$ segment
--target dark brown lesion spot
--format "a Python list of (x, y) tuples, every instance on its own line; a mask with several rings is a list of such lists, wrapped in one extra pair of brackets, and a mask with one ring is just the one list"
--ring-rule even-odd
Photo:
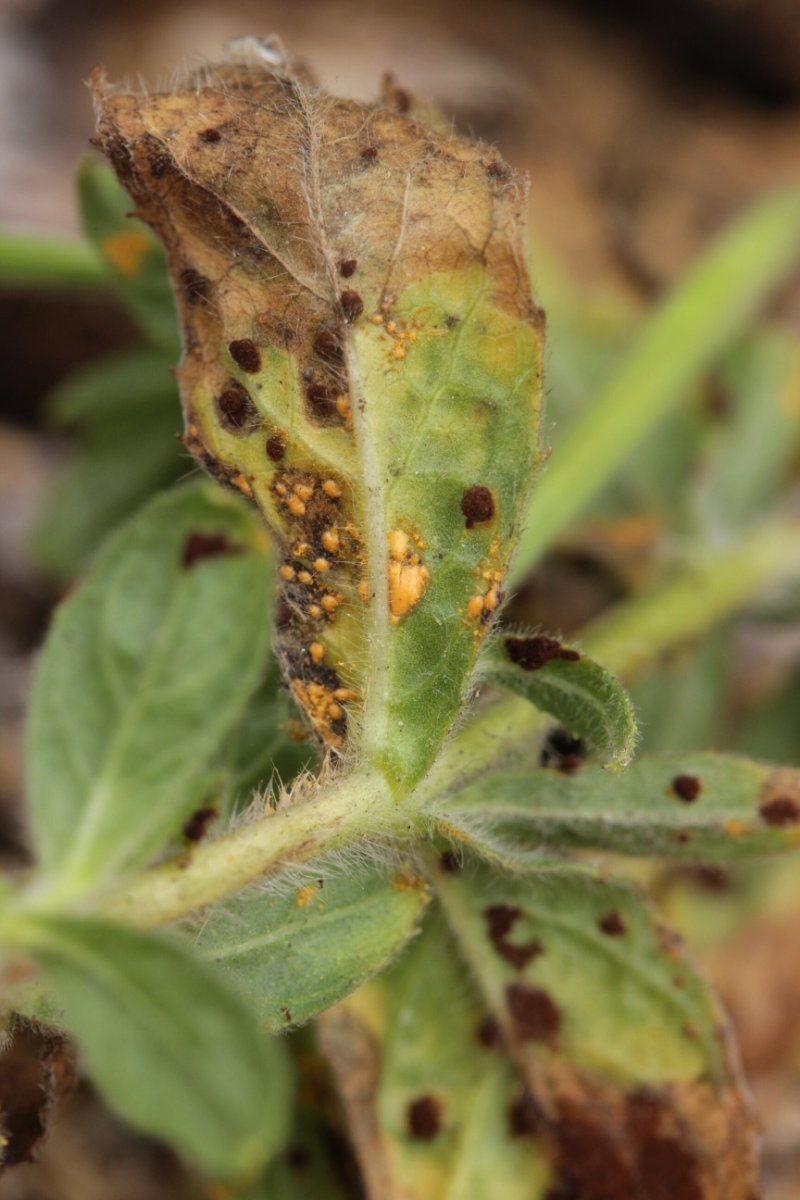
[(193, 531), (188, 534), (183, 544), (181, 555), (181, 562), (184, 569), (189, 569), (202, 560), (221, 556), (241, 553), (241, 549), (231, 543), (227, 535), (222, 532), (208, 533), (201, 531)]
[(539, 670), (552, 660), (574, 661), (580, 661), (580, 652), (563, 646), (558, 640), (542, 635), (531, 637), (507, 637), (504, 644), (509, 659), (525, 670), (532, 671)]
[(495, 505), (492, 493), (488, 487), (481, 485), (473, 485), (465, 490), (462, 496), (460, 504), (461, 510), (465, 518), (466, 528), (471, 529), (477, 524), (491, 521), (495, 514)]
[(510, 1105), (508, 1112), (508, 1123), (509, 1133), (512, 1138), (524, 1137), (535, 1138), (546, 1129), (546, 1123), (540, 1108), (529, 1091), (525, 1091), (521, 1096)]
[(340, 260), (338, 268), (339, 274), (344, 278), (349, 278), (354, 274), (358, 266), (358, 261), (354, 258)]
[(368, 163), (374, 162), (378, 156), (378, 151), (377, 147), (371, 145), (362, 149), (360, 153), (362, 159)]
[(621, 936), (627, 932), (627, 926), (625, 920), (618, 911), (612, 910), (599, 918), (597, 923), (600, 931), (609, 936)]
[(525, 983), (513, 983), (506, 986), (505, 992), (508, 1009), (516, 1035), (520, 1040), (547, 1041), (554, 1037), (561, 1029), (561, 1015), (560, 1011), (548, 993), (540, 988)]
[(360, 295), (355, 291), (351, 289), (347, 289), (340, 294), (340, 303), (342, 311), (347, 322), (352, 323), (363, 313), (364, 307), (363, 301)]
[(278, 462), (282, 461), (285, 455), (286, 447), (286, 442), (283, 436), (276, 433), (267, 438), (266, 443), (266, 449), (267, 457), (273, 462)]
[(687, 774), (679, 774), (673, 778), (671, 785), (671, 789), (674, 794), (685, 803), (693, 803), (698, 797), (702, 789), (702, 785), (700, 779), (695, 776)]
[(431, 1095), (425, 1095), (409, 1103), (407, 1110), (407, 1125), (410, 1136), (415, 1140), (432, 1141), (438, 1136), (442, 1125), (442, 1108), (440, 1100)]
[(783, 795), (774, 797), (759, 806), (759, 815), (764, 823), (773, 827), (787, 827), (792, 826), (800, 822), (800, 804), (792, 797)]
[(261, 366), (261, 354), (255, 343), (250, 339), (239, 339), (230, 342), (228, 348), (231, 358), (242, 370), (248, 373), (257, 373)]
[(198, 809), (185, 823), (182, 830), (184, 839), (193, 844), (202, 840), (205, 836), (209, 827), (217, 816), (217, 811), (214, 807), (208, 806)]
[(200, 141), (207, 144), (211, 144), (219, 142), (221, 139), (221, 134), (219, 130), (209, 126), (208, 128), (201, 130), (198, 135)]
[(240, 385), (234, 383), (225, 389), (217, 398), (217, 407), (222, 425), (231, 432), (241, 433), (251, 431), (259, 422), (258, 412), (248, 392)]
[(318, 418), (325, 419), (334, 416), (336, 412), (335, 396), (331, 389), (322, 383), (315, 381), (307, 385), (305, 393), (311, 414)]
[(478, 1044), (487, 1049), (497, 1049), (501, 1047), (503, 1043), (503, 1036), (498, 1022), (492, 1015), (488, 1014), (479, 1021), (475, 1034)]
[(191, 266), (182, 270), (179, 275), (179, 283), (187, 303), (193, 306), (200, 300), (208, 298), (210, 287), (209, 280), (200, 272)]
[(342, 364), (344, 356), (341, 336), (338, 331), (324, 327), (318, 331), (313, 341), (313, 349), (315, 354), (325, 362), (337, 366)]
[(523, 914), (519, 907), (502, 904), (496, 904), (486, 908), (483, 913), (487, 923), (487, 934), (496, 952), (516, 969), (521, 970), (531, 961), (543, 953), (543, 948), (540, 942), (535, 938), (523, 944), (515, 944), (509, 940), (509, 935), (513, 927)]

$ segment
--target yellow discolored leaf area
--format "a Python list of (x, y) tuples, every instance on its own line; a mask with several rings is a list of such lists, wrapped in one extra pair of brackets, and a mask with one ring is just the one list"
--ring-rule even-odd
[(353, 752), (382, 772), (393, 789), (405, 790), (424, 773), (460, 712), (481, 640), (502, 599), (502, 585), (540, 455), (538, 436), (543, 316), (531, 298), (522, 234), (525, 185), (492, 149), (435, 129), (393, 84), (374, 105), (329, 96), (290, 68), (252, 59), (206, 67), (172, 91), (144, 95), (113, 91), (96, 78), (99, 142), (137, 206), (164, 244), (183, 325), (184, 354), (178, 373), (186, 420), (185, 446), (208, 472), (258, 506), (275, 539), (281, 559), (277, 647), (291, 689), (322, 742), (335, 753)]

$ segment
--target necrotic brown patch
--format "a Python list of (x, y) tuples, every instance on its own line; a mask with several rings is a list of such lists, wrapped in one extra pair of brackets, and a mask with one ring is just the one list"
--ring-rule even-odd
[(239, 548), (232, 545), (224, 532), (206, 533), (202, 531), (193, 531), (186, 538), (182, 548), (181, 561), (184, 568), (188, 569), (201, 560), (240, 552)]
[(484, 914), (487, 924), (487, 934), (496, 952), (516, 969), (520, 970), (544, 951), (537, 938), (523, 944), (514, 944), (508, 940), (508, 935), (516, 922), (522, 915), (521, 909), (503, 904), (497, 904), (486, 908)]
[(498, 1049), (503, 1043), (502, 1033), (499, 1025), (496, 1019), (490, 1015), (486, 1015), (480, 1022), (475, 1033), (476, 1039), (480, 1045), (487, 1049)]
[(695, 801), (701, 792), (701, 782), (697, 777), (686, 774), (681, 774), (674, 777), (671, 784), (671, 788), (674, 794), (685, 803), (691, 803)]
[(561, 1024), (561, 1013), (547, 992), (534, 986), (520, 983), (508, 984), (505, 990), (507, 1004), (516, 1034), (522, 1040), (544, 1041), (554, 1037), (559, 1031)]
[(306, 389), (306, 397), (311, 413), (318, 418), (328, 418), (334, 415), (336, 411), (334, 394), (325, 385), (318, 382), (311, 382)]
[(555, 639), (544, 636), (536, 636), (528, 638), (510, 637), (505, 638), (505, 646), (509, 659), (525, 670), (534, 671), (540, 669), (552, 660), (580, 661), (580, 654), (576, 651), (565, 647)]
[(228, 349), (233, 360), (241, 369), (248, 373), (257, 373), (261, 365), (261, 357), (259, 349), (251, 339), (238, 339), (230, 342)]
[(433, 1141), (441, 1130), (441, 1103), (435, 1096), (425, 1095), (411, 1102), (407, 1109), (407, 1123), (410, 1136), (416, 1140)]
[(203, 143), (209, 144), (218, 143), (221, 139), (221, 135), (218, 129), (210, 127), (201, 131), (198, 136)]
[(495, 513), (494, 499), (490, 489), (482, 485), (474, 485), (464, 491), (460, 503), (460, 507), (465, 519), (466, 528), (471, 529), (477, 524), (486, 522), (491, 520)]
[(362, 314), (364, 307), (363, 300), (359, 294), (351, 289), (343, 291), (340, 295), (340, 303), (345, 319), (350, 323), (354, 322)]
[(778, 796), (762, 804), (759, 809), (760, 818), (768, 825), (775, 827), (785, 827), (797, 824), (800, 819), (800, 805), (792, 798), (788, 796)]
[(339, 264), (339, 272), (342, 277), (349, 278), (354, 274), (357, 268), (358, 264), (355, 258), (341, 260)]
[(678, 1196), (682, 1200), (703, 1200), (703, 1190), (699, 1176), (699, 1165), (694, 1155), (675, 1137), (664, 1131), (669, 1115), (662, 1101), (656, 1095), (643, 1091), (631, 1095), (627, 1108), (628, 1124), (635, 1150), (637, 1171), (641, 1193), (649, 1200), (672, 1200)]
[(217, 407), (223, 426), (231, 432), (241, 433), (250, 431), (258, 422), (258, 412), (251, 398), (245, 389), (236, 384), (225, 389), (217, 399)]

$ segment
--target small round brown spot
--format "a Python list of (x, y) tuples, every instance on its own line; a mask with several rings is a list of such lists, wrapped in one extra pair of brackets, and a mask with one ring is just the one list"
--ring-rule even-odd
[(353, 323), (363, 312), (364, 306), (361, 296), (355, 291), (351, 289), (347, 289), (340, 294), (340, 303), (345, 318), (349, 323)]
[(318, 331), (313, 342), (313, 350), (322, 360), (335, 365), (341, 365), (343, 358), (343, 350), (341, 338), (334, 330), (323, 328)]
[(408, 1105), (407, 1114), (407, 1123), (410, 1136), (416, 1140), (431, 1141), (436, 1138), (441, 1128), (441, 1103), (435, 1096), (426, 1095), (415, 1100)]
[(609, 936), (620, 936), (627, 932), (627, 926), (622, 916), (615, 909), (601, 917), (597, 922), (599, 930)]
[(509, 936), (513, 927), (523, 914), (519, 907), (502, 904), (496, 904), (486, 908), (483, 913), (487, 923), (487, 935), (496, 952), (516, 969), (521, 970), (531, 961), (543, 953), (543, 947), (536, 938), (522, 944), (511, 942)]
[(482, 485), (473, 485), (463, 492), (460, 504), (461, 510), (465, 518), (466, 528), (471, 529), (477, 524), (489, 521), (494, 517), (495, 511), (494, 499), (490, 489)]
[(361, 150), (361, 158), (367, 162), (372, 162), (378, 157), (378, 149), (374, 146), (368, 146)]
[(517, 1036), (522, 1040), (545, 1041), (556, 1035), (561, 1028), (561, 1013), (547, 992), (534, 986), (521, 983), (513, 983), (506, 986), (505, 993), (509, 1011)]
[(338, 267), (340, 275), (344, 278), (349, 278), (354, 274), (357, 269), (358, 263), (355, 258), (341, 260)]
[(797, 824), (800, 819), (800, 804), (789, 796), (778, 796), (762, 804), (759, 809), (759, 814), (764, 823), (773, 827), (785, 827)]
[(695, 801), (700, 794), (702, 788), (701, 781), (695, 776), (685, 774), (681, 774), (674, 777), (671, 784), (671, 789), (674, 794), (685, 803), (691, 803)]
[(187, 821), (183, 827), (183, 836), (189, 843), (196, 843), (203, 839), (210, 825), (218, 814), (213, 807), (204, 807), (197, 810)]
[(475, 1033), (476, 1039), (480, 1045), (487, 1049), (496, 1049), (503, 1045), (503, 1039), (500, 1027), (496, 1019), (490, 1015), (486, 1015), (481, 1021), (478, 1026)]
[(282, 436), (278, 434), (273, 434), (266, 440), (266, 452), (269, 459), (274, 462), (279, 462), (284, 458), (286, 449), (286, 444)]
[(217, 399), (217, 406), (223, 426), (230, 431), (239, 432), (243, 431), (256, 422), (258, 418), (257, 411), (248, 393), (237, 384), (226, 389)]
[(249, 339), (232, 340), (228, 347), (230, 355), (236, 364), (244, 371), (248, 373), (257, 373), (261, 366), (261, 357), (259, 349), (253, 341)]
[(237, 548), (233, 547), (226, 534), (221, 532), (215, 533), (205, 533), (201, 531), (193, 531), (187, 537), (183, 544), (181, 561), (184, 568), (188, 569), (195, 565), (198, 561), (239, 552)]
[(218, 143), (221, 139), (221, 135), (218, 129), (210, 127), (201, 131), (198, 136), (203, 143), (209, 144)]

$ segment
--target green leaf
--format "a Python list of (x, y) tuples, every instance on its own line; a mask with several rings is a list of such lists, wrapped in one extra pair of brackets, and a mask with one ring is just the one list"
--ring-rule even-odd
[(57, 614), (35, 673), (27, 742), (27, 764), (34, 842), (46, 872), (63, 872), (81, 887), (147, 860), (175, 832), (200, 797), (210, 765), (259, 679), (269, 634), (271, 564), (259, 532), (240, 503), (197, 484), (160, 496), (117, 536), (100, 557), (83, 585), (67, 599)]
[(723, 234), (657, 312), (624, 361), (559, 443), (533, 498), (515, 562), (512, 584), (520, 579), (608, 481), (648, 432), (652, 431), (674, 407), (684, 401), (717, 358), (752, 321), (768, 297), (796, 267), (800, 253), (800, 191), (788, 187), (765, 198)]
[(776, 329), (759, 332), (736, 348), (725, 364), (720, 381), (730, 408), (715, 424), (700, 472), (691, 491), (692, 506), (710, 541), (718, 541), (747, 526), (775, 501), (800, 446), (800, 346), (795, 335)]
[(428, 898), (423, 880), (401, 869), (392, 876), (383, 871), (360, 871), (346, 877), (337, 875), (312, 881), (289, 895), (243, 896), (212, 910), (199, 932), (197, 944), (201, 954), (216, 963), (268, 1029), (277, 1030), (306, 1021), (348, 994), (392, 959), (412, 936)]
[(342, 1095), (370, 1198), (403, 1196), (404, 1200), (544, 1200), (551, 1173), (543, 1152), (521, 1120), (526, 1110), (523, 1088), (493, 1035), (496, 1031), (455, 952), (440, 916), (428, 921), (422, 934), (390, 970), (352, 999), (320, 1018), (320, 1044), (330, 1063)]
[(554, 716), (574, 734), (587, 739), (600, 755), (605, 757), (605, 766), (618, 768), (625, 766), (633, 755), (637, 734), (635, 713), (626, 692), (610, 672), (578, 651), (548, 637), (505, 635), (490, 647), (480, 666), (480, 679), (522, 696), (541, 710)]
[(86, 1067), (112, 1109), (136, 1128), (168, 1141), (200, 1169), (213, 1175), (229, 1177), (255, 1172), (282, 1148), (289, 1130), (291, 1096), (290, 1070), (283, 1046), (262, 1036), (252, 1015), (206, 966), (195, 959), (177, 940), (101, 920), (41, 914), (27, 917), (12, 934), (39, 959), (57, 994), (69, 1030), (75, 1035)]
[(110, 281), (108, 271), (90, 246), (78, 239), (56, 237), (5, 226), (0, 229), (0, 285), (7, 288), (65, 289), (71, 291), (80, 288), (103, 290), (108, 288)]
[(177, 393), (170, 371), (169, 359), (160, 351), (136, 350), (122, 353), (77, 373), (51, 395), (49, 405), (51, 416), (61, 424), (78, 424), (80, 441), (67, 466), (49, 490), (34, 532), (34, 550), (43, 567), (60, 578), (71, 579), (85, 564), (106, 536), (157, 490), (187, 473), (186, 457), (175, 439), (181, 422)]
[(611, 775), (588, 765), (570, 776), (551, 769), (490, 773), (456, 794), (441, 798), (430, 811), (440, 821), (440, 829), (461, 841), (468, 841), (476, 851), (510, 866), (536, 869), (543, 850), (572, 847), (695, 861), (731, 862), (800, 848), (800, 771), (778, 768), (732, 756), (707, 753), (637, 759), (623, 774)]
[(165, 264), (164, 254), (149, 229), (131, 215), (131, 202), (108, 167), (93, 158), (86, 158), (80, 167), (77, 176), (78, 195), (85, 232), (95, 246), (108, 270), (116, 292), (148, 338), (171, 354), (173, 361), (177, 358), (180, 346), (175, 308)]
[[(252, 495), (284, 556), (279, 585), (286, 619), (277, 627), (277, 650), (289, 685), (321, 742), (379, 773), (395, 796), (404, 795), (424, 775), (462, 711), (487, 621), (496, 610), (520, 521), (538, 464), (543, 320), (531, 294), (523, 248), (524, 181), (489, 151), (379, 105), (336, 100), (280, 67), (229, 64), (209, 68), (177, 90), (140, 95), (98, 88), (99, 138), (138, 207), (168, 247), (187, 352), (178, 370), (192, 453), (216, 474)], [(285, 108), (287, 88), (305, 114), (299, 123)], [(378, 144), (395, 147), (369, 171)]]
[(567, 1194), (594, 1196), (599, 1179), (610, 1197), (696, 1197), (705, 1200), (749, 1200), (759, 1192), (749, 1114), (713, 995), (685, 957), (675, 936), (658, 925), (641, 897), (630, 887), (567, 865), (530, 879), (503, 876), (471, 865), (461, 873), (438, 871), (435, 883), (448, 921), (511, 1053), (529, 1086), (554, 1163), (556, 1184)]

